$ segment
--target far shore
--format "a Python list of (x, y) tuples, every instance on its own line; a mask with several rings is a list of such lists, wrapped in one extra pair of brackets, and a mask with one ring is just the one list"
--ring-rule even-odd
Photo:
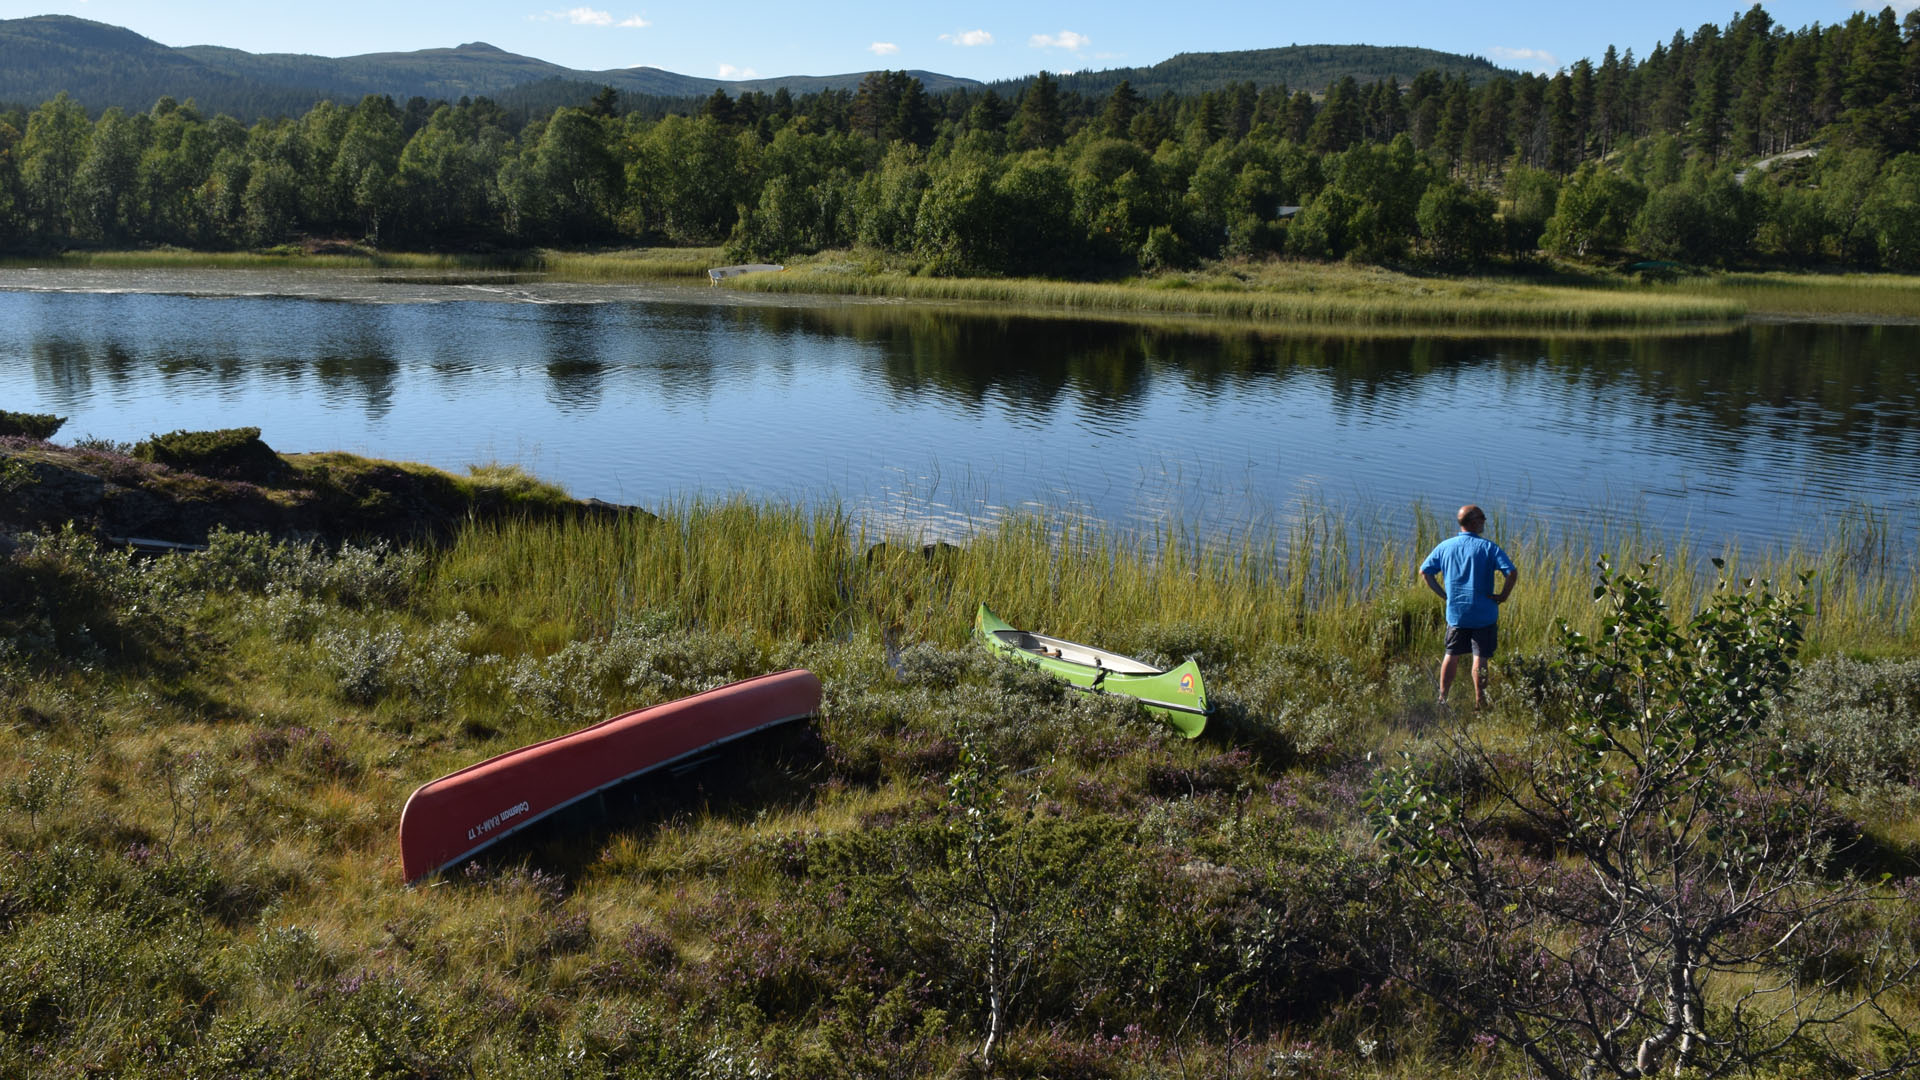
[[(759, 293), (885, 298), (942, 303), (976, 303), (1124, 318), (1192, 317), (1353, 330), (1591, 330), (1734, 325), (1747, 318), (1863, 322), (1920, 320), (1920, 276), (1803, 271), (1681, 270), (1652, 277), (1568, 264), (1521, 265), (1501, 273), (1455, 274), (1291, 260), (1209, 262), (1194, 268), (1108, 281), (922, 276), (912, 265), (862, 252), (835, 251), (793, 258), (783, 273), (744, 274), (721, 283), (720, 288)], [(461, 254), (381, 251), (349, 243), (240, 252), (201, 252), (176, 249), (85, 252), (0, 259), (0, 267), (173, 268), (328, 268), (457, 273), (512, 271), (578, 281), (707, 281), (706, 269), (728, 261), (721, 248), (640, 248), (579, 252), (549, 250)]]

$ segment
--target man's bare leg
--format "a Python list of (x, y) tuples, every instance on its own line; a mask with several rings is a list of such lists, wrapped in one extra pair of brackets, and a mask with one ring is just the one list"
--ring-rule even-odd
[(1487, 703), (1485, 688), (1486, 673), (1485, 660), (1477, 654), (1472, 657), (1471, 677), (1474, 689), (1476, 707), (1485, 707)]
[(1452, 654), (1445, 654), (1440, 668), (1439, 679), (1439, 700), (1441, 704), (1445, 704), (1451, 684), (1454, 680), (1458, 658)]

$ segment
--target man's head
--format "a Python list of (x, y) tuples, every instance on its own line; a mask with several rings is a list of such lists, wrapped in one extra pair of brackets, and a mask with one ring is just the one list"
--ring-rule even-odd
[(1486, 519), (1484, 511), (1476, 505), (1468, 504), (1461, 507), (1458, 511), (1456, 517), (1459, 526), (1467, 532), (1478, 534), (1484, 527)]

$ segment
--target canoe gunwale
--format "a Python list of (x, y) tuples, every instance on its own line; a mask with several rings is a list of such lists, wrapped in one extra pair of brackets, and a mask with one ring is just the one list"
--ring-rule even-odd
[[(485, 841), (409, 879), (410, 885), (443, 872), (449, 868), (566, 809), (612, 788), (702, 754), (706, 754), (718, 747), (778, 726), (814, 715), (809, 711), (778, 718), (687, 751), (670, 759), (660, 761), (594, 787), (490, 835)], [(410, 795), (402, 812), (403, 821), (415, 798), (441, 781), (436, 780), (418, 788)], [(497, 759), (488, 760), (447, 775), (439, 780), (450, 779)], [(570, 734), (518, 749), (531, 750), (545, 744), (572, 737)]]
[[(1127, 698), (1164, 717), (1188, 739), (1198, 738), (1215, 710), (1206, 697), (1198, 668), (1191, 659), (1168, 669), (1155, 668), (1134, 658), (1060, 639), (1035, 634), (1010, 626), (981, 602), (975, 618), (976, 636), (988, 651), (1003, 658), (1033, 665), (1079, 691)], [(1137, 669), (1126, 671), (1025, 646), (1026, 642), (1052, 642), (1096, 656), (1118, 658)], [(1164, 700), (1159, 694), (1172, 692), (1174, 680), (1191, 683), (1199, 704)]]
[[(1104, 671), (1111, 677), (1155, 677), (1167, 674), (1167, 669), (1157, 668), (1131, 657), (1079, 643), (1021, 630), (989, 631), (1005, 646), (1047, 661), (1075, 665), (1091, 672)], [(1055, 648), (1069, 648), (1094, 657), (1094, 661), (1090, 663), (1075, 657), (1046, 652), (1043, 648), (1027, 645), (1025, 641), (1032, 641), (1038, 646), (1051, 646)]]
[(754, 677), (677, 699), (624, 712), (597, 723), (494, 755), (419, 785), (408, 797), (400, 815), (399, 836), (403, 879), (410, 885), (443, 873), (529, 827), (606, 790), (665, 769), (688, 768), (724, 745), (819, 713), (821, 686), (814, 673), (798, 668)]

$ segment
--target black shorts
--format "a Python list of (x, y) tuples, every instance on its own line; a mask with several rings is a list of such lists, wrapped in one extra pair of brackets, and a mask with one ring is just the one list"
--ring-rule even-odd
[(1484, 626), (1469, 628), (1448, 626), (1445, 639), (1445, 653), (1451, 657), (1470, 654), (1485, 659), (1492, 659), (1497, 647), (1497, 623)]

